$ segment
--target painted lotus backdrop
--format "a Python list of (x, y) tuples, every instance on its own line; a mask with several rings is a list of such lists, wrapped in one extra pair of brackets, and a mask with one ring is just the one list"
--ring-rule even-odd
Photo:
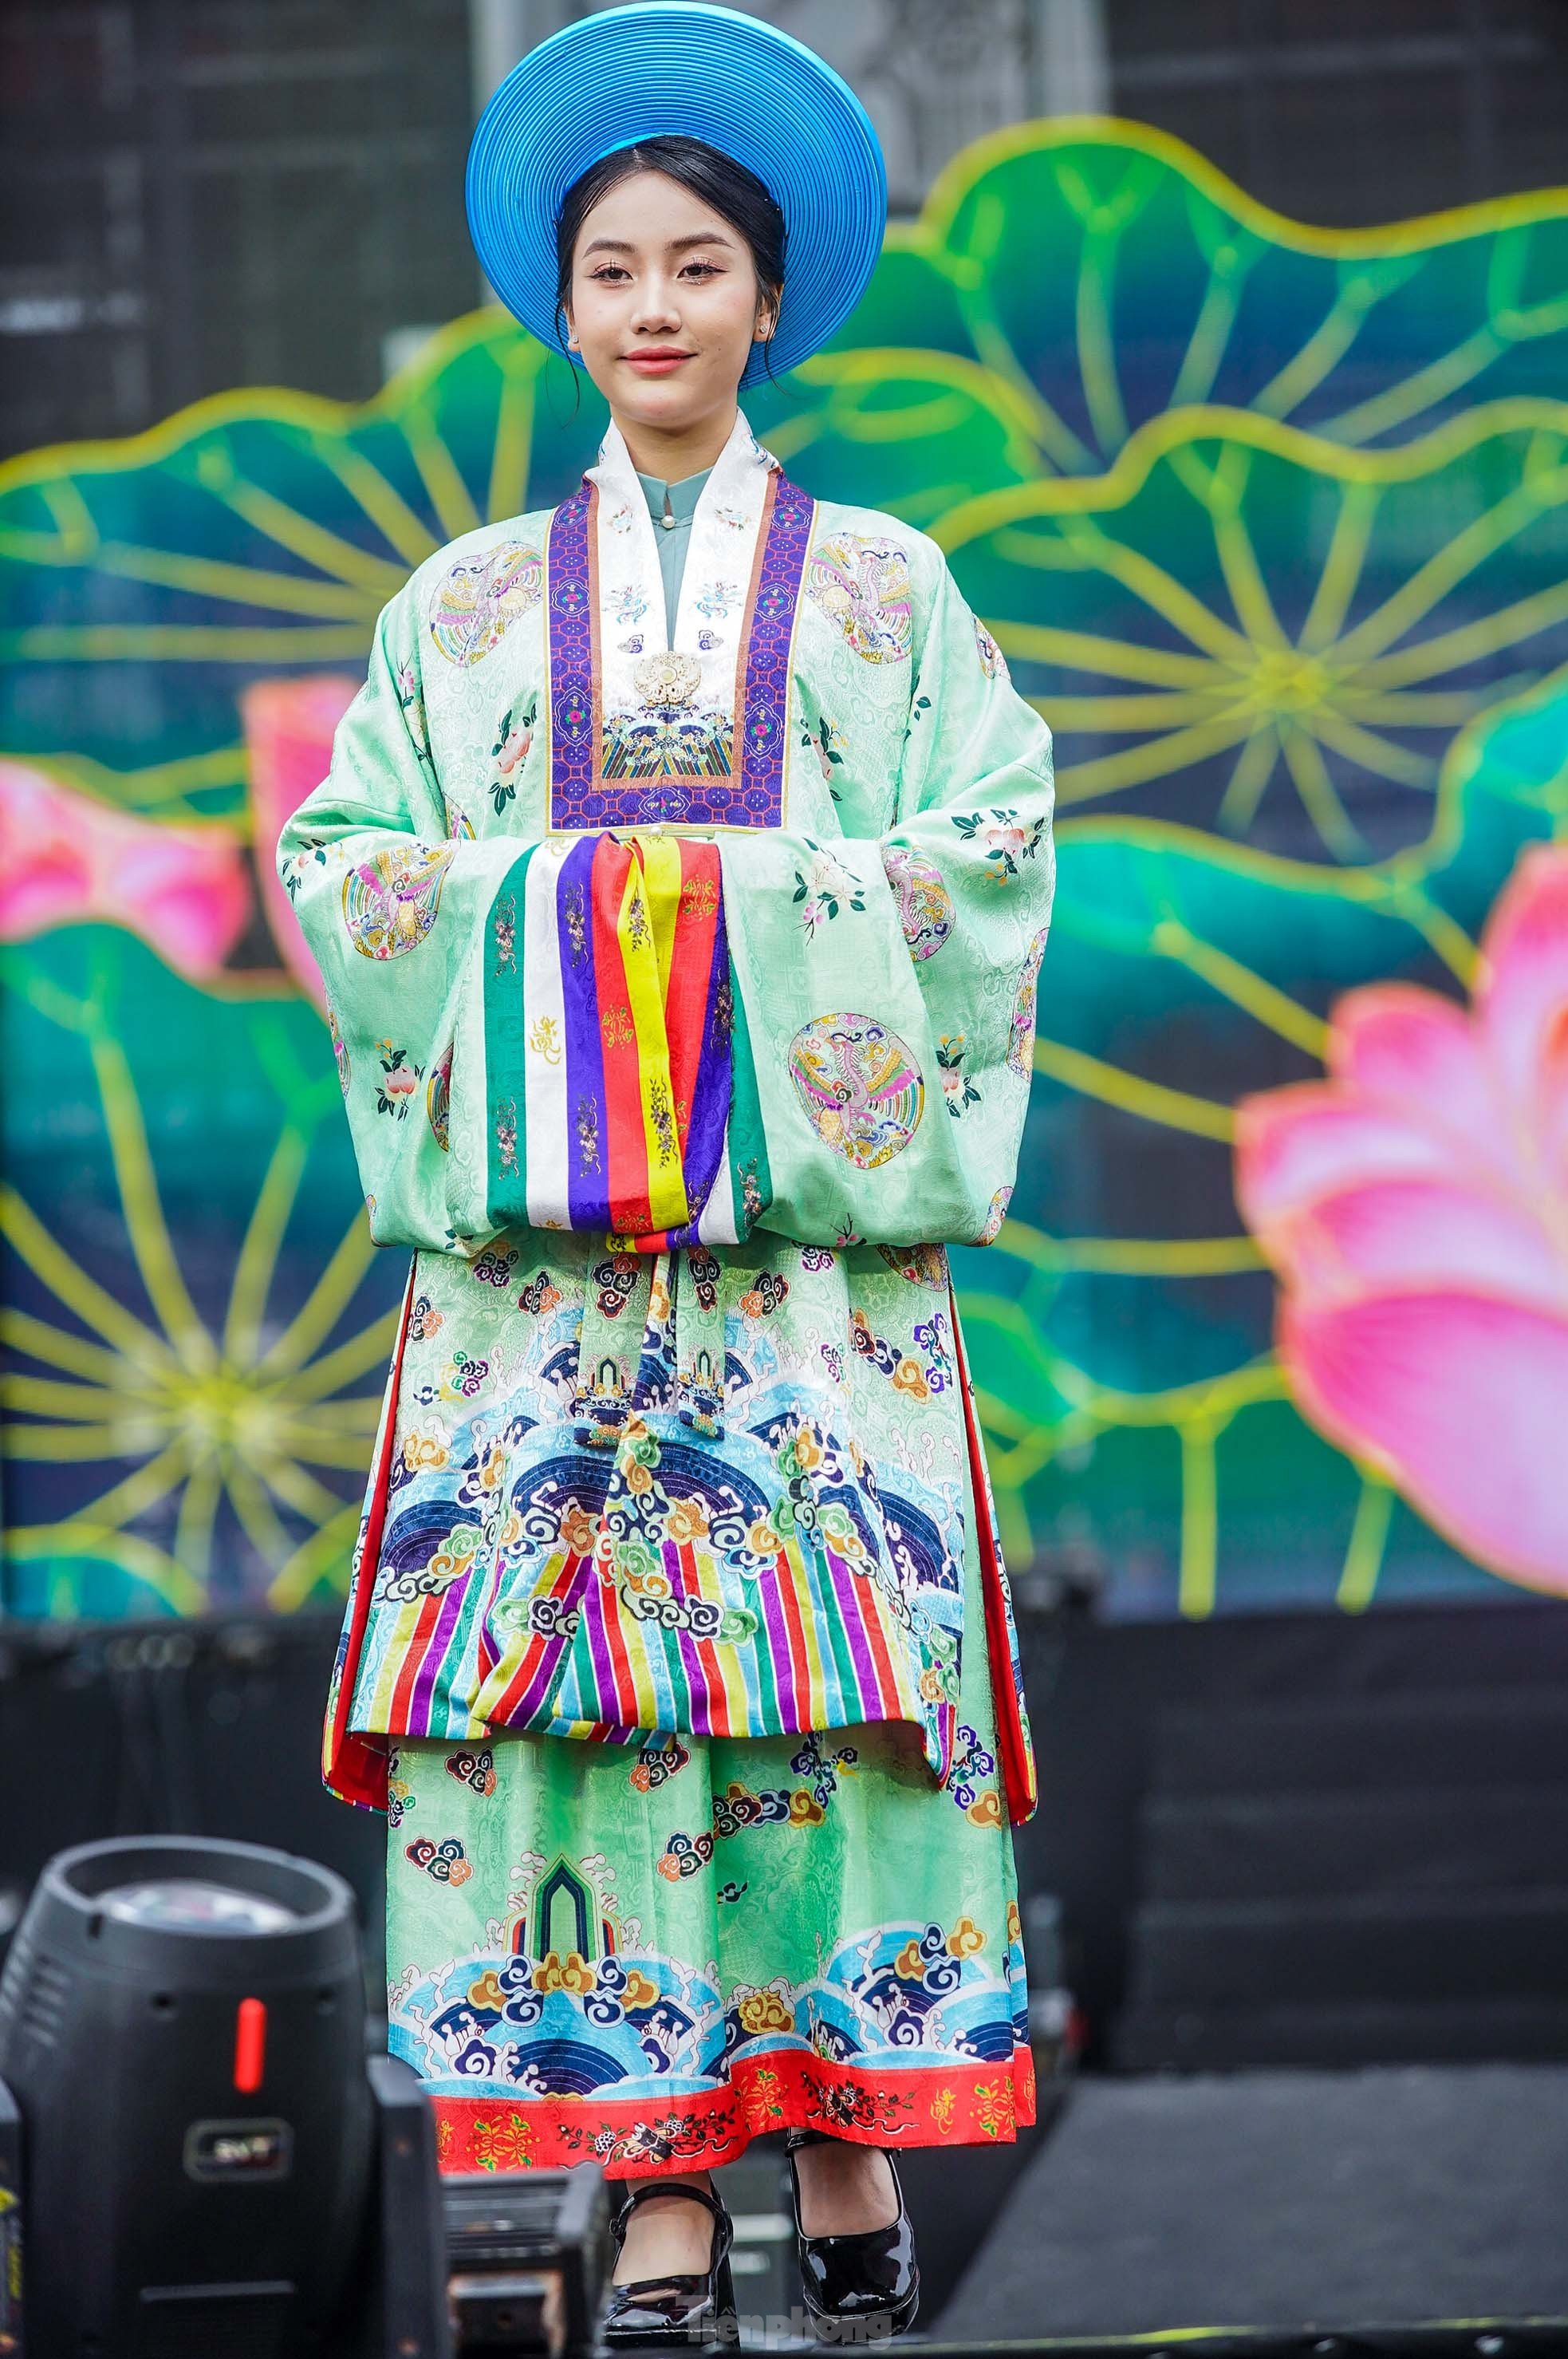
[[(887, 507), (933, 533), (1057, 734), (1061, 886), (1039, 1002), (1036, 1089), (1011, 1219), (959, 1272), (1000, 1507), (1013, 1564), (1076, 1567), (1121, 1614), (1495, 1596), (1568, 1585), (1559, 1405), (1568, 1393), (1568, 196), (1556, 190), (1361, 234), (1320, 233), (1266, 213), (1179, 143), (1136, 125), (1040, 123), (968, 150), (889, 248), (848, 333), (748, 413), (809, 488)], [(5, 1573), (13, 1613), (71, 1616), (330, 1604), (343, 1580), (405, 1262), (369, 1245), (326, 1029), (271, 859), (281, 816), (319, 777), (382, 603), (430, 549), (477, 522), (562, 496), (590, 453), (602, 413), (502, 314), (457, 321), (367, 408), (244, 390), (201, 404), (134, 442), (34, 453), (0, 475), (5, 1086)]]

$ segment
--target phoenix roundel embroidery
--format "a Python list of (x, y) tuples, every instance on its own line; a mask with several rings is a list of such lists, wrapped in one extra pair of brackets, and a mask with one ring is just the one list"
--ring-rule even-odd
[(446, 871), (455, 853), (455, 845), (416, 843), (384, 853), (351, 869), (344, 878), (342, 902), (344, 922), (356, 949), (368, 959), (387, 960), (414, 950), (427, 936), (434, 924)]
[(1031, 1077), (1036, 1019), (1037, 985), (1048, 929), (1043, 927), (1033, 938), (1018, 984), (1006, 1060), (1009, 1069), (1025, 1080)]
[(438, 584), (431, 613), (430, 634), (440, 655), (460, 667), (473, 666), (492, 651), (513, 622), (541, 600), (544, 564), (539, 550), (509, 542), (454, 564)]
[(909, 660), (913, 640), (911, 587), (906, 551), (895, 543), (843, 534), (826, 539), (810, 554), (806, 587), (813, 601), (839, 628), (851, 648), (866, 661), (896, 663)]
[(993, 636), (976, 616), (974, 625), (977, 646), (983, 669), (988, 678), (1011, 678), (1004, 655)]
[(335, 1010), (329, 1002), (327, 1008), (330, 1034), (341, 1089), (346, 1101), (349, 1093), (351, 1075), (351, 1061)]
[(799, 1101), (824, 1144), (861, 1170), (885, 1164), (907, 1145), (921, 1119), (925, 1094), (923, 1079), (907, 1043), (877, 1018), (852, 1011), (820, 1015), (797, 1031), (789, 1046), (788, 1067)]
[(903, 1246), (879, 1242), (875, 1249), (890, 1268), (907, 1280), (938, 1291), (946, 1291), (948, 1280), (948, 1266), (944, 1247), (938, 1243), (917, 1243)]
[(977, 1245), (987, 1245), (994, 1242), (1001, 1229), (1012, 1191), (1011, 1184), (1007, 1184), (1000, 1188), (993, 1193), (982, 1228), (974, 1241)]
[(917, 962), (930, 958), (948, 940), (955, 920), (954, 904), (937, 865), (929, 857), (901, 843), (888, 844), (882, 854), (883, 866), (894, 895), (903, 935), (912, 958)]
[(441, 1150), (449, 1152), (450, 1079), (455, 1043), (450, 1041), (431, 1071), (427, 1090), (427, 1113), (431, 1130)]

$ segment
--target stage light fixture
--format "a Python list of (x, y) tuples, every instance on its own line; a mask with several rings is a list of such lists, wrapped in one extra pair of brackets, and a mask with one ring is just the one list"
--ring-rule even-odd
[(609, 2205), (606, 2181), (595, 2166), (571, 2169), (449, 2175), (443, 2182), (449, 2309), (460, 2352), (557, 2354), (587, 2351), (592, 2343), (609, 2256)]
[[(330, 1870), (279, 1852), (232, 1843), (150, 1837), (92, 1843), (56, 1855), (42, 1874), (0, 1976), (0, 2073), (21, 2114), (22, 2349), (33, 2359), (301, 2359), (310, 2352), (439, 2359), (449, 2351), (441, 2218), (431, 2121), (413, 2074), (383, 2055), (368, 2060), (362, 1956), (351, 1891)], [(5, 2218), (5, 2140), (0, 2136), (0, 2239)]]

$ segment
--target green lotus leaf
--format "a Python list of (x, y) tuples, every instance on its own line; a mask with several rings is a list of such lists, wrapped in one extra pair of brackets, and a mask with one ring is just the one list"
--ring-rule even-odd
[(1065, 117), (1017, 125), (962, 150), (934, 186), (916, 223), (892, 231), (871, 288), (838, 342), (914, 342), (971, 356), (1010, 381), (1031, 409), (1040, 473), (1093, 475), (1110, 464), (1138, 429), (1161, 413), (1196, 404), (1231, 405), (1359, 449), (1401, 441), (1481, 401), (1558, 393), (1568, 351), (1568, 196), (1559, 190), (1530, 192), (1366, 230), (1324, 230), (1298, 223), (1258, 203), (1183, 141), (1141, 124)]
[(995, 1428), (987, 1435), (1003, 1536), (1014, 1564), (1095, 1583), (1114, 1618), (1295, 1608), (1364, 1610), (1367, 1606), (1449, 1597), (1474, 1603), (1499, 1594), (1498, 1582), (1456, 1553), (1387, 1488), (1368, 1477), (1311, 1430), (1284, 1399), (1218, 1395), (1175, 1403), (1155, 1400), (1138, 1417), (1115, 1401), (1041, 1466), (1035, 1436), (1008, 1441)]
[[(869, 286), (849, 319), (826, 349), (833, 356), (874, 349), (915, 348), (975, 362), (979, 356), (960, 297), (960, 284), (973, 278), (971, 266), (952, 263), (920, 223), (891, 223)], [(1008, 369), (1031, 424), (1031, 444), (1035, 447), (1034, 424), (1037, 398), (1033, 389), (1019, 383), (1015, 366)], [(1031, 472), (1038, 472), (1038, 456), (1032, 458)]]
[(1010, 386), (966, 359), (907, 347), (818, 355), (795, 371), (784, 385), (749, 395), (746, 410), (758, 432), (786, 467), (797, 467), (816, 497), (889, 509), (923, 529), (934, 529), (940, 517), (988, 491), (1018, 486), (1033, 479), (1035, 468), (1026, 410)]
[(1055, 732), (1060, 808), (1112, 803), (1346, 863), (1385, 854), (1427, 835), (1442, 756), (1451, 734), (1481, 710), (1533, 684), (1560, 656), (1567, 616), (1568, 406), (1530, 401), (1485, 408), (1397, 451), (1354, 452), (1241, 413), (1193, 409), (1153, 421), (1102, 479), (1045, 481), (986, 495), (943, 518), (936, 530), (961, 583)]
[(1445, 756), (1433, 834), (1408, 864), (1435, 905), (1469, 933), (1478, 932), (1498, 890), (1528, 842), (1568, 834), (1568, 668), (1563, 668), (1525, 694), (1478, 718), (1457, 734)]
[[(1525, 842), (1568, 829), (1568, 670), (1468, 723), (1449, 747), (1426, 842), (1369, 866), (1341, 871), (1281, 859), (1150, 819), (1067, 818), (1059, 831), (1059, 884), (1039, 998), (1035, 1086), (1011, 1212), (993, 1246), (954, 1257), (1004, 1538), (1018, 1561), (1099, 1569), (1122, 1613), (1312, 1602), (1359, 1608), (1372, 1598), (1492, 1592), (1497, 1583), (1306, 1427), (1290, 1402), (1271, 1349), (1273, 1286), (1236, 1212), (1231, 1187), (1232, 1100), (1244, 1091), (1320, 1074), (1331, 1003), (1355, 984), (1400, 976), (1461, 995), (1475, 980), (1476, 929)], [(1153, 1205), (1162, 1207), (1161, 1234), (1147, 1234)]]
[[(1340, 874), (1217, 844), (1198, 832), (1144, 820), (1069, 821), (1060, 831), (1057, 893), (1039, 1002), (1034, 1088), (1011, 1216), (996, 1245), (968, 1258), (975, 1283), (1011, 1297), (1041, 1345), (1062, 1351), (1095, 1387), (1132, 1393), (1177, 1387), (1232, 1375), (1269, 1349), (1272, 1291), (1237, 1218), (1229, 1182), (1234, 1096), (1320, 1071), (1328, 1005), (1346, 987), (1379, 976), (1433, 974), (1433, 939), (1459, 961), (1470, 947), (1415, 879), (1383, 869)], [(1152, 1204), (1164, 1206), (1168, 1233), (1157, 1242), (1124, 1231)], [(1085, 1240), (1087, 1205), (1096, 1207), (1095, 1231)], [(1010, 1397), (1034, 1400), (1033, 1381)]]
[(316, 1011), (291, 991), (201, 993), (180, 980), (138, 940), (94, 926), (54, 931), (5, 953), (8, 1014), (0, 1231), (11, 1251), (0, 1330), (7, 1345), (5, 1607), (10, 1613), (97, 1616), (325, 1602), (341, 1586), (355, 1530), (406, 1265), (374, 1252), (362, 1216), (330, 1052)]

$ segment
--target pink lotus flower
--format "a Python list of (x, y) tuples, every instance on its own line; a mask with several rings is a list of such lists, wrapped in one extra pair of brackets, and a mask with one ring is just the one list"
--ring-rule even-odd
[(1236, 1186), (1243, 1214), (1282, 1280), (1277, 1342), (1303, 1413), (1334, 1440), (1393, 1483), (1438, 1529), (1494, 1571), (1534, 1588), (1568, 1592), (1568, 855), (1556, 847), (1528, 850), (1490, 915), (1472, 1012), (1424, 989), (1390, 984), (1352, 991), (1333, 1010), (1328, 1081), (1258, 1094), (1240, 1104)]
[(254, 854), (269, 924), (286, 962), (309, 995), (325, 1011), (326, 995), (319, 971), (298, 926), (287, 891), (276, 875), (276, 851), (284, 823), (329, 771), (335, 726), (359, 690), (360, 680), (341, 674), (265, 680), (248, 688), (240, 701), (248, 756)]
[(241, 845), (222, 823), (169, 823), (115, 809), (25, 764), (0, 760), (0, 940), (17, 941), (54, 928), (84, 923), (114, 924), (137, 933), (175, 970), (193, 980), (205, 981), (219, 970), (248, 923), (253, 902)]

